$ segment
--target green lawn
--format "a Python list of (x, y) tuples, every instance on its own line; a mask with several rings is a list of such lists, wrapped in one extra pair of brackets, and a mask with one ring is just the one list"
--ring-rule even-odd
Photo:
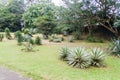
[(0, 65), (3, 66), (4, 66), (13, 70), (19, 71), (22, 74), (29, 77), (33, 78), (33, 80), (120, 80), (120, 59), (116, 57), (111, 56), (107, 56), (105, 62), (107, 66), (104, 68), (99, 68), (91, 67), (88, 69), (81, 69), (73, 68), (70, 66), (69, 66), (64, 62), (59, 60), (58, 58), (58, 54), (57, 52), (61, 46), (70, 46), (68, 47), (80, 46), (80, 45), (88, 47), (96, 46), (97, 47), (106, 48), (107, 46), (107, 44), (103, 43), (104, 44), (96, 43), (88, 43), (84, 42), (68, 44), (68, 43), (57, 44), (55, 45), (51, 44), (49, 45), (35, 46), (34, 50), (39, 50), (35, 52), (25, 52), (20, 50), (24, 47), (20, 46), (18, 46), (16, 45), (16, 41), (12, 40), (10, 41), (6, 41), (0, 42)]

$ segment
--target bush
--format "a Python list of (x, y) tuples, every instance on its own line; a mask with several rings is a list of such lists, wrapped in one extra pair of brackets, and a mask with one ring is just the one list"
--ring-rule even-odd
[(69, 54), (69, 50), (70, 51), (67, 47), (62, 47), (59, 52), (60, 54), (60, 59), (66, 61)]
[(20, 31), (16, 31), (18, 32), (14, 32), (16, 33), (14, 34), (16, 39), (17, 39), (18, 45), (21, 45), (23, 41), (23, 37)]
[(7, 39), (11, 40), (12, 38), (11, 34), (10, 36), (10, 32), (9, 28), (5, 28), (5, 35)]
[(4, 34), (0, 34), (0, 41), (2, 41), (4, 37)]
[(20, 31), (16, 31), (14, 34), (14, 38), (17, 39), (20, 33), (21, 35), (21, 32)]
[(104, 65), (103, 62), (105, 58), (105, 54), (104, 56), (103, 51), (98, 48), (93, 48), (95, 49), (92, 49), (90, 53), (91, 53), (91, 61), (92, 59), (91, 65), (94, 66), (100, 67)]
[(31, 39), (29, 39), (29, 43), (33, 45), (34, 45), (34, 41), (31, 37)]
[(41, 39), (38, 35), (35, 39), (35, 44), (37, 45), (41, 45)]
[(86, 40), (89, 42), (96, 42), (96, 41), (95, 37), (91, 36), (88, 36)]
[(24, 34), (29, 34), (29, 30), (27, 29), (22, 30), (24, 31)]
[(68, 64), (74, 67), (81, 68), (85, 68), (89, 67), (91, 63), (90, 59), (90, 55), (87, 54), (85, 48), (79, 47), (81, 48), (75, 48), (74, 50), (70, 51), (70, 53), (67, 58), (68, 60)]
[(109, 50), (111, 51), (109, 52), (115, 55), (120, 56), (120, 39), (116, 40), (117, 39), (112, 39), (112, 43)]

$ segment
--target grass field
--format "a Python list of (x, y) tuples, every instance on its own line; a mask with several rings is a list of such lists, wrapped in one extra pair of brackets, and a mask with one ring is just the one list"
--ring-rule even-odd
[(92, 47), (100, 47), (104, 49), (109, 45), (106, 43), (89, 43), (83, 42), (75, 43), (67, 44), (69, 43), (53, 44), (45, 44), (41, 46), (35, 46), (34, 50), (38, 50), (35, 52), (25, 52), (20, 50), (24, 47), (22, 46), (17, 46), (16, 43), (17, 45), (16, 41), (13, 40), (9, 41), (4, 40), (3, 42), (0, 42), (0, 65), (16, 71), (18, 71), (23, 75), (33, 78), (33, 80), (120, 80), (120, 59), (116, 57), (112, 56), (107, 56), (105, 61), (106, 67), (102, 68), (99, 68), (91, 67), (88, 69), (80, 69), (74, 68), (70, 66), (69, 66), (64, 62), (59, 60), (58, 57), (58, 52), (59, 48), (63, 46), (76, 47), (81, 46), (81, 45), (89, 48)]

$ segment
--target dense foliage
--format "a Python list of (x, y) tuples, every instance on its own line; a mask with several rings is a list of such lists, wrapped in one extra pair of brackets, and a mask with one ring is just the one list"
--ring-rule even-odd
[[(61, 12), (59, 20), (60, 20), (60, 24), (62, 24), (63, 28), (64, 29), (66, 30), (67, 28), (67, 31), (76, 32), (76, 31), (79, 32), (79, 36), (81, 32), (82, 33), (83, 30), (82, 29), (86, 27), (88, 28), (89, 33), (90, 37), (93, 33), (93, 31), (98, 25), (98, 27), (102, 27), (104, 28), (115, 35), (116, 36), (118, 37), (119, 18), (120, 13), (119, 12), (120, 8), (119, 4), (120, 6), (119, 0), (91, 0), (93, 1), (85, 0), (63, 0), (63, 1), (65, 4), (66, 5), (62, 7), (60, 12)], [(114, 25), (115, 23), (115, 27)]]
[(7, 26), (10, 30), (11, 31), (16, 31), (21, 29), (21, 20), (22, 14), (24, 11), (24, 7), (23, 9), (24, 3), (21, 1), (23, 0), (12, 0), (8, 2), (6, 2), (5, 6), (4, 4), (0, 10), (0, 31), (4, 31)]
[(53, 4), (51, 0), (5, 0), (5, 3), (4, 1), (0, 1), (0, 31), (4, 31), (7, 26), (10, 30), (10, 31), (14, 31), (21, 30), (22, 27), (27, 28), (32, 31), (32, 29), (38, 29), (37, 31), (41, 33), (48, 38), (48, 35), (50, 35), (54, 33), (64, 33), (65, 35), (70, 34), (74, 35), (74, 39), (81, 39), (81, 36), (83, 32), (86, 32), (86, 28), (89, 35), (89, 36), (93, 36), (95, 32), (94, 30), (103, 28), (106, 32), (103, 34), (108, 33), (108, 35), (110, 35), (118, 37), (119, 35), (120, 19), (120, 11), (119, 13), (120, 8), (120, 4), (119, 0), (91, 0), (93, 1), (87, 0), (61, 0), (63, 1), (63, 5), (61, 6), (55, 6), (54, 3)]

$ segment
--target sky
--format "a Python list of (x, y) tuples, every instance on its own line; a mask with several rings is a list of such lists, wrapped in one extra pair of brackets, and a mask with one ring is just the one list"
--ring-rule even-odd
[(55, 5), (59, 6), (62, 5), (62, 0), (52, 0), (55, 4)]

